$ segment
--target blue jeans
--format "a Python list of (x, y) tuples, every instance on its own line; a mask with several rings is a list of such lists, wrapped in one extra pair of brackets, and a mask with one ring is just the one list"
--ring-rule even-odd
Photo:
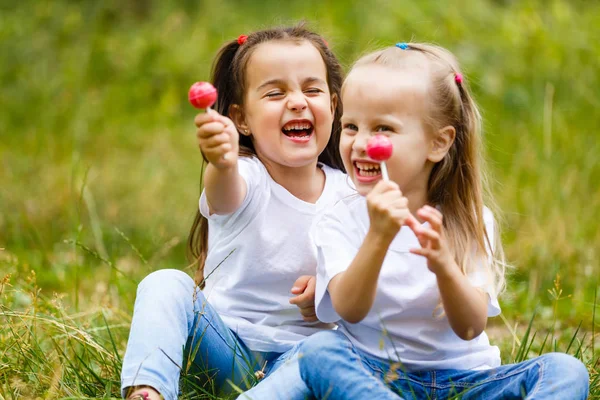
[(303, 342), (297, 345), (283, 356), (278, 359), (269, 375), (255, 386), (238, 397), (238, 400), (314, 400), (314, 396), (300, 376), (299, 361), (298, 362), (299, 350)]
[[(283, 353), (251, 351), (235, 333), (225, 325), (217, 313), (206, 300), (191, 278), (184, 272), (177, 270), (159, 270), (147, 276), (138, 287), (130, 333), (121, 374), (121, 384), (123, 396), (128, 387), (144, 385), (151, 386), (161, 393), (166, 400), (176, 399), (179, 393), (181, 374), (187, 375), (182, 385), (194, 388), (199, 392), (205, 391), (226, 394), (234, 391), (230, 382), (244, 390), (252, 386), (255, 381), (254, 373), (266, 366), (264, 371), (267, 377), (285, 365), (287, 360), (295, 355), (296, 348)], [(300, 393), (296, 398), (303, 398), (308, 391), (299, 374), (299, 367), (294, 368), (281, 368), (280, 377), (286, 382), (286, 386), (291, 393)]]
[(393, 368), (399, 366), (367, 354), (354, 347), (345, 335), (336, 331), (316, 333), (302, 342), (298, 357), (302, 377), (317, 399), (376, 399), (380, 400), (417, 399), (438, 399), (459, 398), (464, 400), (471, 399), (565, 399), (574, 400), (587, 398), (589, 387), (589, 376), (586, 368), (580, 361), (568, 355), (560, 353), (551, 353), (516, 364), (505, 365), (495, 368), (481, 371), (461, 370), (441, 370), (409, 373)]

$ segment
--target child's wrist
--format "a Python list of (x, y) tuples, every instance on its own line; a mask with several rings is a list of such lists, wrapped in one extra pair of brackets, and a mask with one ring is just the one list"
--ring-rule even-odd
[[(232, 153), (227, 153), (226, 156), (227, 156), (226, 163), (223, 163), (224, 160), (222, 159), (218, 162), (213, 162), (209, 161), (209, 165), (210, 165), (216, 170), (220, 173), (233, 173), (237, 172), (237, 154), (233, 155)], [(235, 161), (234, 159), (235, 156)]]
[(396, 234), (391, 234), (387, 232), (383, 232), (370, 228), (367, 233), (364, 242), (369, 242), (373, 246), (379, 248), (383, 248), (387, 249), (393, 240)]
[(449, 260), (449, 261), (440, 265), (434, 272), (438, 280), (442, 280), (446, 281), (458, 279), (463, 276), (462, 272), (459, 267), (454, 260)]

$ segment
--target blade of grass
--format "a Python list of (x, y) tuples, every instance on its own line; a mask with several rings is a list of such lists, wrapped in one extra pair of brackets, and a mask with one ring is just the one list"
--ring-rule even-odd
[(537, 307), (536, 307), (530, 320), (527, 328), (521, 341), (521, 345), (520, 345), (516, 356), (514, 362), (518, 363), (524, 360), (525, 352), (525, 350), (528, 346), (529, 337), (533, 323), (535, 317), (537, 312)]

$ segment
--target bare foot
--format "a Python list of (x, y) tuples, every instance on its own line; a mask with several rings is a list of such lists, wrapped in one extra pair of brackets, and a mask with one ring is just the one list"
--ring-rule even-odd
[(127, 389), (128, 393), (127, 399), (131, 399), (150, 400), (164, 400), (163, 396), (157, 391), (153, 388), (148, 386), (134, 386), (136, 387), (131, 387)]

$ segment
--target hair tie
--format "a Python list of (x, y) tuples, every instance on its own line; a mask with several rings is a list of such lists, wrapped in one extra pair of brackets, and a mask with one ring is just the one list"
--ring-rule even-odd
[(395, 46), (403, 50), (407, 50), (409, 47), (410, 46), (406, 43), (402, 42), (403, 43), (396, 43), (396, 45)]
[(237, 42), (240, 46), (244, 44), (246, 41), (248, 37), (247, 35), (240, 35), (237, 40)]
[(455, 82), (459, 85), (461, 85), (463, 81), (463, 77), (462, 74), (458, 73), (455, 73)]
[(329, 48), (329, 45), (327, 41), (323, 38), (321, 38), (326, 47)]

